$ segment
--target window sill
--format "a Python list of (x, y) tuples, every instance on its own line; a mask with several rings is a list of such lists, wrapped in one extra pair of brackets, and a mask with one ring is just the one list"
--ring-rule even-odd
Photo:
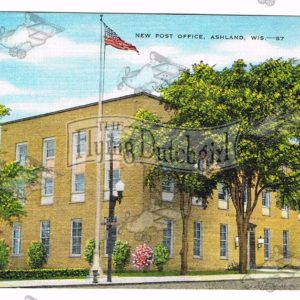
[(82, 257), (81, 253), (80, 255), (70, 255), (69, 258), (81, 258)]
[(11, 257), (14, 258), (18, 258), (22, 257), (22, 254), (12, 254)]
[(199, 260), (203, 260), (203, 257), (201, 256), (195, 256), (194, 254), (193, 258)]
[(220, 257), (220, 260), (229, 260), (229, 257)]

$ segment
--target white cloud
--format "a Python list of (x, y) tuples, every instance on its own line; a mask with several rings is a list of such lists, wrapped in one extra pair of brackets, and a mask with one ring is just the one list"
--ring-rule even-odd
[[(139, 52), (139, 56), (135, 51), (121, 51), (117, 49), (110, 47), (106, 49), (107, 56), (109, 59), (122, 61), (122, 63), (128, 63), (132, 64), (141, 65), (141, 66), (147, 63), (149, 63), (150, 59), (149, 55), (151, 51), (154, 51), (168, 58), (172, 58), (172, 56), (175, 56), (179, 54), (181, 50), (179, 48), (170, 46), (151, 46), (153, 47), (139, 48), (138, 47)], [(109, 50), (109, 55), (108, 53)]]
[(77, 43), (69, 39), (57, 36), (55, 36), (47, 40), (46, 44), (38, 47), (33, 48), (27, 55), (26, 61), (35, 62), (39, 62), (51, 58), (77, 57), (97, 57), (99, 54), (99, 45), (90, 43)]
[(296, 46), (292, 48), (289, 48), (277, 46), (265, 40), (260, 41), (256, 40), (252, 40), (248, 36), (246, 40), (230, 41), (221, 42), (214, 46), (210, 52), (190, 53), (190, 54), (187, 53), (183, 56), (177, 58), (179, 62), (187, 66), (191, 66), (192, 63), (197, 63), (201, 60), (211, 65), (217, 65), (217, 67), (222, 67), (227, 66), (232, 64), (232, 62), (238, 59), (243, 59), (247, 62), (256, 63), (264, 62), (263, 61), (270, 58), (275, 58), (275, 59), (280, 57), (285, 58), (296, 58), (300, 56), (300, 46)]
[(17, 87), (11, 83), (7, 81), (0, 81), (0, 96), (4, 96), (19, 95), (31, 95), (35, 94), (35, 92), (29, 89), (21, 89)]
[(67, 38), (62, 37), (58, 36), (53, 37), (48, 39), (44, 45), (38, 46), (34, 48), (27, 52), (27, 56), (23, 59), (12, 57), (8, 54), (8, 48), (3, 51), (7, 51), (7, 53), (0, 53), (0, 60), (15, 60), (21, 62), (39, 63), (44, 61), (48, 59), (62, 58), (67, 57), (95, 57), (99, 56), (99, 45), (91, 43), (79, 43)]
[(32, 114), (40, 114), (65, 109), (90, 103), (98, 101), (97, 96), (92, 97), (80, 98), (69, 98), (63, 97), (52, 101), (50, 100), (47, 102), (32, 101), (16, 102), (5, 105), (8, 107), (14, 112)]

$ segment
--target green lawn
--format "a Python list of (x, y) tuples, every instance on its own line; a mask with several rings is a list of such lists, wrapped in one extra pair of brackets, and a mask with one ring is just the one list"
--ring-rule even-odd
[[(119, 273), (113, 273), (113, 276), (129, 277), (134, 276), (142, 277), (147, 276), (179, 276), (181, 272), (177, 271), (165, 271), (161, 272), (155, 271), (149, 271), (145, 272), (141, 271), (125, 271), (127, 272)], [(238, 271), (218, 270), (214, 270), (216, 271), (191, 271), (186, 274), (189, 275), (194, 276), (201, 275), (215, 275), (238, 274)]]

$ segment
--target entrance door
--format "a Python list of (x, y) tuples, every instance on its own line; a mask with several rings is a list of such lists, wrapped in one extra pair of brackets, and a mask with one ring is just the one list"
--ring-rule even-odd
[(256, 267), (256, 246), (255, 231), (255, 227), (253, 226), (252, 225), (249, 229), (249, 265), (250, 269), (255, 269)]

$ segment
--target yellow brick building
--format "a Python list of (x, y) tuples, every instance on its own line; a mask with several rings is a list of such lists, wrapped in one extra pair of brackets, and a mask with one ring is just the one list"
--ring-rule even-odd
[[(89, 267), (82, 255), (86, 241), (94, 238), (95, 230), (96, 196), (96, 168), (95, 157), (90, 149), (96, 150), (98, 103), (91, 104), (5, 123), (1, 127), (1, 159), (7, 161), (19, 160), (21, 163), (26, 160), (43, 164), (48, 169), (42, 174), (40, 184), (33, 188), (20, 188), (21, 195), (25, 192), (24, 204), (28, 215), (11, 226), (1, 224), (0, 238), (4, 238), (12, 249), (11, 268), (27, 268), (27, 249), (32, 241), (41, 240), (49, 253), (47, 267), (51, 268), (70, 267)], [(172, 256), (166, 268), (170, 270), (178, 270), (180, 265), (181, 231), (181, 222), (178, 199), (171, 186), (164, 186), (159, 193), (151, 193), (143, 182), (148, 169), (142, 164), (127, 165), (121, 161), (114, 164), (114, 182), (120, 178), (125, 184), (124, 198), (121, 205), (116, 204), (117, 228), (115, 233), (118, 240), (127, 240), (133, 249), (144, 241), (153, 246), (163, 241), (169, 248)], [(189, 247), (188, 262), (190, 270), (225, 269), (230, 264), (238, 261), (238, 247), (236, 241), (235, 209), (220, 184), (206, 210), (201, 206), (201, 202), (194, 198), (189, 227)], [(249, 255), (252, 266), (269, 266), (300, 265), (300, 217), (297, 212), (277, 209), (274, 193), (266, 193), (257, 206), (252, 217), (253, 230), (249, 235)], [(156, 97), (142, 93), (109, 100), (103, 101), (103, 116), (134, 116), (138, 109), (142, 108), (160, 114), (164, 121), (170, 117)], [(107, 163), (102, 163), (101, 168), (101, 224), (108, 215)], [(102, 225), (100, 240), (101, 266), (106, 269), (106, 227)], [(258, 246), (258, 237), (264, 237), (264, 245)]]

